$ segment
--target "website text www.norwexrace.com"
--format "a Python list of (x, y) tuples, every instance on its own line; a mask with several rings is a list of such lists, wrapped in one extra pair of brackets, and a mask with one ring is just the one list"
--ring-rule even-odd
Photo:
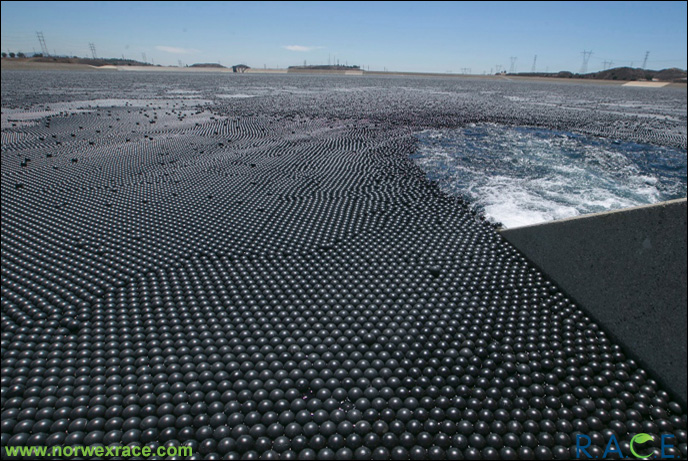
[(193, 454), (192, 447), (186, 446), (161, 446), (157, 447), (133, 445), (131, 446), (104, 446), (99, 446), (21, 446), (5, 447), (2, 454), (12, 457), (18, 456), (31, 458), (50, 457), (84, 457), (88, 458), (99, 457), (149, 457), (153, 456), (160, 457), (176, 456), (181, 457), (187, 457)]

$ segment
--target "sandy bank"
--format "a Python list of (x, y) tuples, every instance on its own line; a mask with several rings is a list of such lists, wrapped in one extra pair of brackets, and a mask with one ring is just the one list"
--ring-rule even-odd
[(2, 59), (0, 68), (4, 71), (7, 70), (27, 70), (44, 71), (48, 70), (59, 71), (88, 71), (97, 70), (98, 67), (83, 64), (61, 63), (53, 63), (31, 62), (9, 59)]

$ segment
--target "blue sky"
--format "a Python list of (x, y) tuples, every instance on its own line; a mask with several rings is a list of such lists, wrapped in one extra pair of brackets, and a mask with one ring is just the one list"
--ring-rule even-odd
[(677, 67), (687, 69), (687, 2), (216, 2), (3, 2), (1, 6), (1, 49), (5, 51), (32, 53), (41, 49), (35, 32), (42, 31), (49, 51), (60, 55), (90, 56), (89, 43), (94, 43), (98, 57), (127, 57), (167, 65), (219, 62), (224, 65), (244, 63), (252, 67), (284, 67), (292, 65), (336, 62), (360, 65), (371, 70), (392, 70), (460, 73), (465, 70), (477, 73), (511, 70), (513, 60), (514, 71), (530, 71), (535, 57), (537, 71), (580, 71), (583, 61), (583, 50), (592, 50), (587, 70), (596, 71), (608, 66), (641, 66), (646, 52), (650, 51), (647, 67), (654, 69)]

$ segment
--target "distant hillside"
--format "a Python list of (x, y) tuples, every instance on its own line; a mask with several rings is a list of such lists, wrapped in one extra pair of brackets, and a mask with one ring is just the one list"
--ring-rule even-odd
[(662, 81), (683, 82), (684, 84), (687, 80), (687, 71), (676, 68), (671, 68), (662, 70), (657, 72), (656, 78)]
[(90, 58), (70, 57), (50, 57), (36, 56), (38, 57), (6, 58), (2, 58), (9, 60), (19, 62), (29, 62), (70, 64), (81, 64), (99, 67), (100, 66), (110, 65), (115, 66), (152, 66), (152, 64), (140, 62), (135, 60), (115, 58), (100, 58), (94, 59)]
[(218, 63), (196, 63), (191, 65), (188, 67), (203, 68), (226, 68), (226, 67)]
[(638, 81), (651, 81), (674, 82), (685, 83), (687, 74), (685, 70), (675, 68), (659, 70), (651, 70), (627, 67), (619, 67), (598, 72), (585, 74), (576, 74), (569, 72), (547, 73), (528, 73), (508, 74), (510, 75), (543, 77), (566, 78), (594, 79), (605, 80)]
[(655, 80), (660, 81), (667, 81), (671, 82), (686, 81), (686, 71), (678, 69), (666, 69), (658, 71), (626, 67), (620, 67), (589, 74), (581, 75), (580, 78), (587, 78), (611, 80), (636, 81), (651, 81)]

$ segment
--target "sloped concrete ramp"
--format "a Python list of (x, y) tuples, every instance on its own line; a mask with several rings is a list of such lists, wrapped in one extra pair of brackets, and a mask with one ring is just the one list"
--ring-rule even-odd
[(686, 198), (658, 204), (605, 213), (590, 215), (543, 224), (503, 230), (502, 235), (556, 282), (592, 316), (607, 328), (610, 333), (663, 382), (686, 405), (686, 321)]

